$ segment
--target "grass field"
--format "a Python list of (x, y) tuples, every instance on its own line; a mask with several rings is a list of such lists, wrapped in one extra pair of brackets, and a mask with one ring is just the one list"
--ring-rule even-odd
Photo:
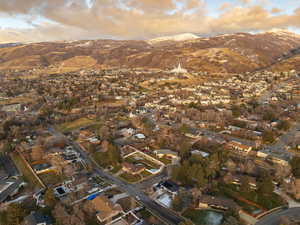
[(30, 169), (27, 165), (26, 163), (21, 157), (18, 153), (13, 153), (12, 152), (11, 157), (18, 169), (22, 174), (26, 182), (28, 182), (29, 186), (33, 188), (42, 188), (42, 186), (38, 180)]
[(119, 177), (123, 179), (129, 183), (133, 183), (137, 182), (141, 180), (141, 175), (133, 175), (128, 173), (124, 173), (119, 176)]
[(62, 177), (58, 175), (54, 172), (50, 172), (48, 173), (44, 173), (39, 175), (39, 177), (43, 182), (46, 186), (59, 184), (60, 183), (63, 181)]
[(80, 119), (70, 122), (65, 123), (58, 126), (59, 131), (63, 132), (67, 132), (78, 129), (82, 127), (91, 126), (97, 123), (95, 120), (93, 120), (86, 118), (80, 118)]

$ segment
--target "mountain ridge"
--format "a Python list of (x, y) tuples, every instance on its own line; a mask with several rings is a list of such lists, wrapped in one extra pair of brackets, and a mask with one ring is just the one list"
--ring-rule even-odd
[(167, 70), (173, 68), (179, 60), (184, 67), (190, 71), (205, 71), (215, 73), (240, 73), (253, 71), (270, 66), (277, 69), (274, 65), (280, 60), (280, 64), (284, 68), (295, 69), (299, 68), (300, 62), (296, 56), (296, 60), (283, 60), (285, 55), (297, 55), (300, 48), (300, 35), (294, 34), (289, 32), (275, 31), (255, 34), (244, 33), (228, 34), (205, 38), (192, 34), (175, 35), (178, 39), (161, 37), (156, 43), (140, 40), (88, 40), (61, 42), (46, 42), (25, 44), (0, 48), (0, 70), (26, 70), (39, 68), (48, 69), (52, 71), (59, 68), (57, 71), (74, 71), (87, 68), (102, 68), (121, 67), (132, 68), (136, 67), (155, 68)]

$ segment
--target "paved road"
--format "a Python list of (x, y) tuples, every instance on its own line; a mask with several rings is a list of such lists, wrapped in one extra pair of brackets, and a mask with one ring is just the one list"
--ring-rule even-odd
[[(105, 171), (101, 168), (97, 166), (95, 161), (89, 157), (87, 153), (80, 147), (78, 143), (72, 141), (70, 144), (79, 152), (80, 152), (83, 159), (90, 163), (94, 166), (94, 172), (104, 179), (111, 183), (116, 184), (118, 187), (137, 200), (154, 214), (164, 221), (166, 223), (172, 225), (176, 225), (183, 221), (183, 219), (172, 211), (168, 209), (163, 207), (157, 203), (149, 197), (137, 187), (137, 185), (128, 184), (128, 183), (116, 177)], [(49, 132), (60, 137), (62, 134), (56, 131), (52, 128), (49, 128)]]
[(283, 135), (279, 137), (279, 139), (273, 144), (267, 147), (270, 149), (280, 149), (278, 148), (284, 149), (295, 136), (297, 132), (300, 132), (300, 122), (298, 122), (294, 125), (293, 125), (291, 129)]
[(281, 217), (285, 216), (286, 217), (291, 218), (300, 219), (300, 207), (296, 208), (292, 208), (284, 210), (280, 210), (263, 217), (263, 218), (258, 221), (255, 225), (280, 225), (281, 223)]

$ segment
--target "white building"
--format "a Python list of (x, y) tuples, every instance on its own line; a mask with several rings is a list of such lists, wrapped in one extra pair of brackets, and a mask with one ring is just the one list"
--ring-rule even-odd
[(175, 73), (178, 74), (183, 73), (187, 73), (187, 70), (181, 67), (181, 64), (179, 63), (177, 68), (175, 67), (172, 71), (171, 69), (171, 73)]

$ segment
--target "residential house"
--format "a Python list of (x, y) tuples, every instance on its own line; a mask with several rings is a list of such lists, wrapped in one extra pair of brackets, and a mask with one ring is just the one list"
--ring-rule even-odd
[(239, 208), (238, 206), (233, 200), (222, 197), (218, 197), (207, 195), (203, 195), (199, 197), (198, 202), (198, 207), (201, 208), (212, 208), (216, 209), (225, 210), (231, 209), (235, 210)]
[(113, 217), (117, 215), (123, 211), (121, 206), (118, 204), (113, 204), (107, 197), (103, 196), (98, 196), (92, 200), (91, 201), (91, 202), (95, 209), (97, 213), (96, 216), (98, 220), (102, 223), (109, 220)]
[(159, 150), (155, 150), (154, 152), (157, 157), (161, 158), (166, 157), (170, 159), (177, 159), (179, 158), (178, 153), (171, 150), (166, 149), (163, 149)]
[(249, 154), (249, 153), (252, 149), (252, 147), (241, 143), (236, 141), (231, 141), (227, 143), (227, 147), (231, 149), (235, 150), (239, 153), (242, 154)]
[(179, 186), (174, 182), (170, 180), (165, 180), (167, 181), (163, 181), (159, 183), (156, 187), (163, 190), (168, 192), (172, 194), (173, 196), (177, 194), (179, 190)]
[(9, 178), (9, 179), (4, 180), (0, 181), (0, 203), (5, 201), (6, 200), (10, 197), (12, 197), (17, 194), (20, 188), (26, 184), (22, 181), (18, 179)]

